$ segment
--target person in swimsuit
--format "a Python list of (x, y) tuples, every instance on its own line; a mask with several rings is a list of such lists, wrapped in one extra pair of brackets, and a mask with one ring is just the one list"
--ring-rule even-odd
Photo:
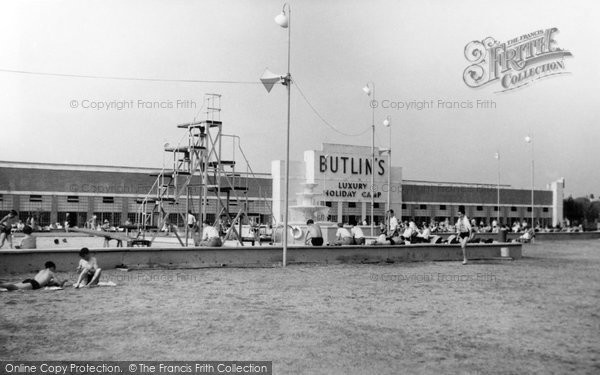
[(15, 210), (11, 210), (5, 217), (0, 220), (0, 248), (2, 248), (7, 239), (10, 247), (13, 248), (12, 237), (12, 226), (16, 224), (19, 220), (17, 212)]
[(461, 245), (463, 256), (463, 265), (467, 264), (466, 247), (468, 241), (472, 238), (473, 234), (472, 227), (468, 218), (465, 214), (465, 207), (461, 205), (458, 210), (458, 215), (459, 217), (456, 224), (457, 236)]
[(314, 223), (314, 220), (310, 219), (306, 222), (307, 226), (307, 230), (305, 242), (313, 246), (323, 246), (323, 238), (322, 231), (319, 225)]
[(73, 288), (87, 287), (97, 285), (102, 271), (98, 266), (96, 258), (91, 256), (88, 248), (84, 247), (79, 251), (80, 259), (79, 264), (76, 271), (80, 273), (77, 281)]
[(0, 284), (0, 288), (4, 288), (10, 291), (19, 290), (36, 290), (48, 286), (56, 286), (63, 287), (67, 280), (60, 281), (55, 274), (56, 270), (56, 267), (54, 263), (50, 261), (45, 263), (45, 269), (40, 271), (31, 279), (27, 279), (20, 283), (10, 284), (12, 283), (4, 283)]

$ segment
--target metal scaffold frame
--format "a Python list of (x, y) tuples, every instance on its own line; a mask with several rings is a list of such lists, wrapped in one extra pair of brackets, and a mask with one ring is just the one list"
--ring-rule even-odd
[[(242, 221), (248, 214), (248, 204), (249, 176), (256, 177), (240, 145), (239, 136), (222, 134), (221, 109), (221, 94), (205, 94), (204, 103), (206, 120), (180, 124), (176, 126), (187, 131), (175, 148), (166, 143), (164, 151), (172, 157), (172, 166), (163, 166), (162, 170), (151, 175), (157, 178), (147, 194), (137, 201), (139, 205), (136, 217), (138, 236), (145, 237), (148, 230), (155, 230), (149, 242), (153, 242), (159, 231), (164, 228), (174, 233), (182, 246), (188, 246), (193, 234), (187, 224), (187, 213), (194, 210), (194, 198), (198, 198), (198, 218), (200, 222), (206, 221), (211, 199), (216, 203), (214, 225), (223, 225), (222, 221), (229, 221), (230, 225), (225, 235), (225, 239), (235, 239), (242, 247)], [(177, 212), (185, 224), (185, 238), (179, 236), (177, 229), (169, 220), (170, 207), (177, 207)], [(242, 180), (240, 173), (236, 172), (235, 150), (236, 140), (238, 148), (246, 164), (246, 173), (245, 184), (241, 184)], [(223, 138), (232, 140), (232, 160), (223, 160)], [(230, 208), (230, 203), (233, 198), (237, 203), (244, 202), (234, 215)], [(260, 199), (266, 202), (272, 217), (272, 210), (267, 198), (259, 191)], [(181, 213), (181, 207), (185, 203), (185, 213)]]

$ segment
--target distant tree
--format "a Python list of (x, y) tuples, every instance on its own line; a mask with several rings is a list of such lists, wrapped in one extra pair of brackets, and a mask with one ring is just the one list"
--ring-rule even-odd
[(583, 224), (590, 225), (600, 218), (600, 201), (591, 202), (591, 200), (585, 197), (573, 199), (570, 195), (564, 202), (563, 211), (564, 209), (564, 217), (570, 220), (574, 224), (582, 223)]
[(583, 212), (581, 208), (573, 198), (570, 196), (564, 200), (563, 205), (564, 218), (565, 218), (572, 222), (579, 221), (583, 216)]

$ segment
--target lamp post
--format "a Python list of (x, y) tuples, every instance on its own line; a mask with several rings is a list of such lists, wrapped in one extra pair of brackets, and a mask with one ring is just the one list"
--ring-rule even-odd
[(283, 242), (283, 253), (282, 264), (285, 268), (286, 263), (288, 240), (289, 196), (289, 191), (290, 141), (290, 117), (291, 95), (291, 84), (292, 82), (290, 70), (291, 40), (291, 9), (289, 4), (285, 3), (282, 9), (282, 13), (276, 16), (274, 20), (280, 27), (288, 29), (288, 42), (287, 65), (287, 74), (283, 79), (283, 83), (287, 88), (287, 118), (286, 141), (285, 177), (284, 219)]
[[(388, 159), (388, 181), (387, 202), (387, 211), (391, 210), (391, 172), (392, 174), (391, 165), (391, 157), (392, 137), (391, 116), (388, 115), (384, 121), (383, 120), (383, 125), (389, 129), (389, 138)], [(388, 218), (388, 228), (389, 226), (389, 220)]]
[(531, 226), (534, 231), (532, 236), (532, 240), (533, 240), (533, 236), (535, 233), (534, 220), (534, 151), (533, 136), (527, 135), (525, 138), (525, 142), (531, 145)]
[(497, 159), (497, 225), (500, 226), (500, 155), (498, 150), (495, 154), (495, 158)]
[(374, 203), (375, 181), (375, 108), (377, 104), (375, 100), (375, 86), (373, 82), (368, 82), (363, 88), (363, 90), (367, 95), (371, 97), (370, 105), (372, 109), (372, 140), (371, 171), (371, 190), (370, 194), (371, 198), (371, 212), (370, 219), (371, 235), (374, 236)]

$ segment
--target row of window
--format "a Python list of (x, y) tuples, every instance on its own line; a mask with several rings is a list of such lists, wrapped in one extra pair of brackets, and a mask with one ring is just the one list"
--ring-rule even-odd
[[(428, 205), (422, 204), (419, 205), (415, 205), (415, 209), (418, 206), (418, 209), (422, 210), (426, 210)], [(442, 211), (448, 210), (446, 205), (439, 205), (439, 210)], [(476, 206), (476, 211), (483, 211), (485, 207), (481, 206)], [(510, 211), (515, 212), (519, 209), (515, 206), (511, 206)], [(543, 207), (543, 212), (549, 212), (549, 208), (547, 207)], [(407, 209), (407, 204), (402, 204), (402, 209)], [(494, 211), (498, 211), (498, 207), (494, 205), (493, 210)], [(527, 212), (531, 212), (532, 208), (531, 207), (527, 207)]]
[[(414, 205), (415, 209), (423, 210), (427, 210), (428, 206), (425, 204), (420, 204), (418, 205)], [(357, 202), (348, 202), (348, 208), (357, 208)], [(444, 211), (448, 209), (446, 205), (439, 205), (439, 210)], [(325, 206), (332, 207), (333, 202), (329, 201), (325, 201)], [(476, 211), (484, 211), (484, 206), (476, 206)], [(511, 212), (517, 212), (518, 208), (514, 206), (511, 206), (510, 209)], [(374, 203), (374, 208), (380, 208), (380, 203)], [(549, 212), (549, 207), (543, 207), (543, 212)], [(407, 209), (407, 204), (402, 204), (402, 209), (405, 210)], [(498, 211), (498, 207), (494, 206), (492, 211)], [(527, 212), (531, 212), (532, 208), (527, 206)]]
[[(357, 206), (357, 202), (348, 202), (348, 208), (356, 208)], [(325, 201), (324, 203), (326, 207), (332, 207), (333, 203), (332, 201)], [(380, 208), (380, 203), (376, 202), (375, 201), (374, 206), (375, 209)]]
[[(29, 198), (29, 202), (33, 202), (34, 203), (39, 202), (43, 202), (43, 200), (42, 195), (30, 195)], [(102, 203), (113, 204), (114, 202), (114, 197), (113, 197), (106, 196), (102, 197)], [(79, 203), (79, 196), (67, 196), (67, 202), (70, 203)], [(0, 196), (0, 202), (1, 200), (1, 194)]]

